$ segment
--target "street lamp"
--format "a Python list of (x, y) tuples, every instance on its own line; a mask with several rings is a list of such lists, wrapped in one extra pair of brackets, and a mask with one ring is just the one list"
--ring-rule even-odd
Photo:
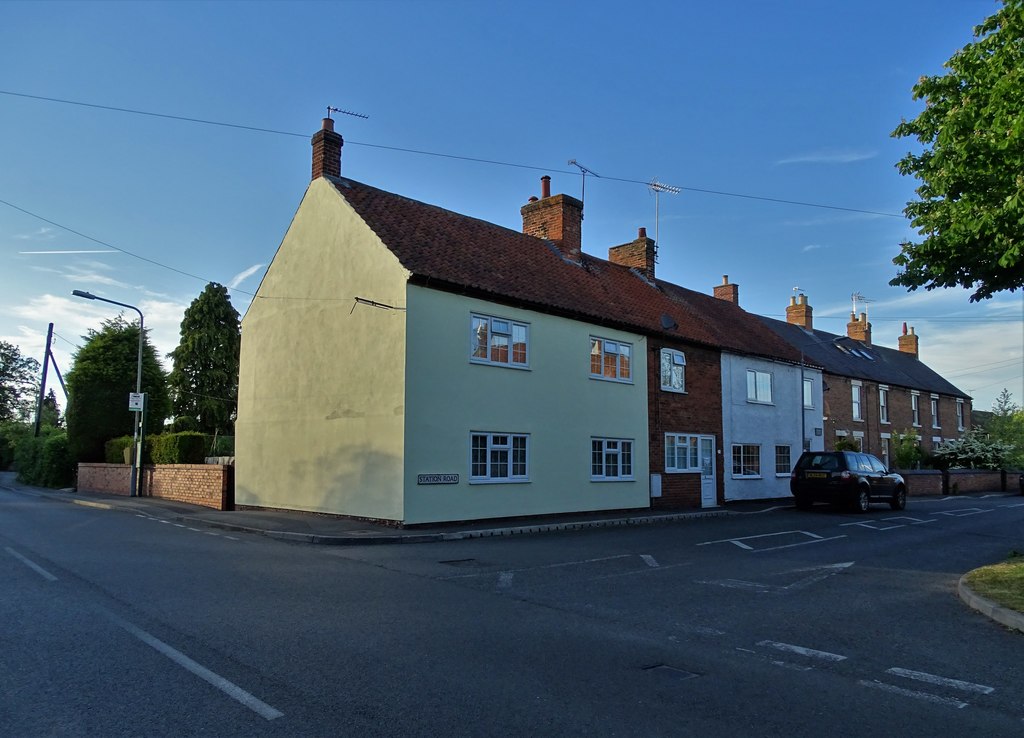
[[(91, 300), (96, 300), (134, 310), (139, 314), (140, 324), (137, 361), (136, 394), (141, 395), (142, 364), (144, 333), (144, 322), (143, 313), (138, 307), (124, 303), (97, 296), (89, 292), (80, 290), (73, 290), (73, 296)], [(133, 497), (137, 496), (138, 469), (140, 465), (142, 446), (142, 437), (140, 432), (141, 418), (139, 410), (135, 410), (136, 418), (133, 427), (133, 448), (129, 495)]]

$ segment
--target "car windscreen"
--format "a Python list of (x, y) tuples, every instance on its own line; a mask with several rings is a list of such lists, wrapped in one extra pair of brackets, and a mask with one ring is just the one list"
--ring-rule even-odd
[(797, 468), (807, 470), (817, 470), (834, 471), (840, 469), (840, 461), (834, 453), (822, 453), (818, 454), (804, 454), (798, 461)]

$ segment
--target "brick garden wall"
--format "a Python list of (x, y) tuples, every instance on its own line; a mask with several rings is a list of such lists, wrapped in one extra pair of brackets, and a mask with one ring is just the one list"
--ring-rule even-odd
[[(903, 471), (898, 472), (903, 476), (909, 496), (939, 495), (943, 494), (943, 475), (941, 471), (937, 470)], [(997, 485), (998, 483), (998, 472), (997, 474)]]
[[(233, 466), (220, 464), (184, 464), (180, 465), (152, 465), (143, 467), (141, 495), (183, 502), (223, 510), (233, 509), (234, 493)], [(121, 464), (78, 464), (78, 487), (79, 492), (96, 492), (128, 496), (130, 487), (130, 466)]]

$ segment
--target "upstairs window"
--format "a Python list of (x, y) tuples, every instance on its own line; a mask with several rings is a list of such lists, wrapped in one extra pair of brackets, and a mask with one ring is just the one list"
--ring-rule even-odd
[(747, 398), (748, 402), (767, 403), (772, 403), (772, 376), (770, 373), (752, 370), (747, 370)]
[(912, 392), (911, 397), (912, 423), (913, 426), (920, 426), (920, 397), (918, 392)]
[(888, 393), (889, 392), (887, 387), (879, 387), (879, 412), (880, 422), (885, 423), (889, 423)]
[(813, 380), (806, 377), (803, 381), (803, 407), (806, 409), (813, 409)]
[(632, 440), (593, 438), (592, 443), (592, 464), (591, 479), (595, 481), (631, 480), (633, 476), (632, 461)]
[(854, 382), (851, 387), (852, 395), (852, 419), (855, 421), (859, 421), (863, 420), (862, 409), (862, 385), (858, 382)]
[(590, 377), (625, 382), (631, 382), (631, 344), (601, 338), (591, 337), (590, 368)]
[(965, 416), (964, 404), (963, 400), (958, 399), (956, 404), (957, 412), (957, 418), (958, 430), (964, 430), (965, 428), (964, 422)]
[(483, 363), (526, 368), (528, 364), (528, 325), (507, 319), (473, 314), (471, 318), (471, 361), (475, 363)]
[(685, 374), (686, 360), (683, 352), (662, 348), (660, 354), (661, 389), (665, 391), (685, 393)]
[(932, 420), (932, 428), (940, 428), (939, 405), (939, 398), (933, 395), (930, 399), (931, 414)]

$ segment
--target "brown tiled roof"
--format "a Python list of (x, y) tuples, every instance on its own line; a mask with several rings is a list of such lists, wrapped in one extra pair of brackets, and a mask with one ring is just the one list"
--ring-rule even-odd
[[(471, 293), (499, 302), (573, 317), (649, 335), (660, 335), (731, 351), (799, 363), (799, 352), (750, 314), (734, 304), (660, 280), (652, 285), (631, 269), (585, 254), (579, 263), (568, 261), (548, 241), (391, 193), (345, 178), (326, 178), (413, 275), (413, 281), (442, 289)], [(664, 329), (663, 315), (668, 317), (677, 327)]]

